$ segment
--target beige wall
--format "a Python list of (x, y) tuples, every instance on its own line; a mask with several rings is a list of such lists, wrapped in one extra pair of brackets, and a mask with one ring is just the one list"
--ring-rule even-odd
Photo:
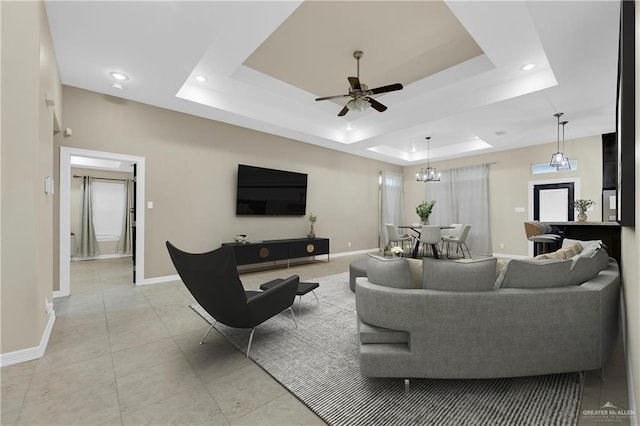
[(317, 235), (331, 238), (331, 253), (377, 248), (378, 192), (378, 173), (380, 169), (401, 172), (402, 167), (362, 158), (276, 136), (69, 87), (64, 87), (64, 126), (73, 128), (73, 136), (62, 139), (63, 146), (120, 153), (145, 157), (146, 169), (146, 199), (154, 202), (154, 209), (144, 209), (146, 230), (145, 249), (145, 279), (175, 274), (164, 244), (167, 239), (189, 251), (209, 250), (229, 241), (238, 233), (247, 233), (250, 240), (303, 237), (308, 233), (309, 225), (305, 217), (236, 217), (235, 212), (235, 188), (238, 163), (308, 173), (307, 211), (317, 214), (319, 218), (315, 226)]
[[(1, 11), (2, 127), (1, 133), (2, 191), (2, 260), (1, 283), (2, 333), (0, 353), (6, 353), (39, 346), (48, 318), (45, 309), (45, 298), (52, 299), (53, 253), (53, 197), (44, 193), (44, 178), (53, 175), (53, 131), (59, 127), (61, 99), (60, 83), (44, 6), (42, 2), (0, 2)], [(55, 102), (54, 108), (47, 105), (46, 97)]]
[(640, 67), (640, 2), (636, 1), (635, 7), (636, 47), (635, 63), (636, 69), (635, 82), (636, 86), (635, 125), (635, 183), (636, 187), (635, 210), (635, 228), (623, 227), (621, 239), (622, 249), (622, 281), (625, 297), (627, 317), (627, 339), (628, 355), (632, 377), (628, 379), (634, 388), (636, 417), (640, 406), (640, 281), (639, 265), (640, 261), (640, 239), (637, 231), (640, 226), (640, 202), (637, 195), (640, 190), (640, 124)]
[[(578, 161), (578, 171), (573, 171), (534, 175), (530, 174), (531, 164), (548, 162), (552, 152), (555, 152), (556, 144), (551, 143), (434, 163), (431, 164), (440, 170), (444, 170), (486, 163), (492, 163), (489, 167), (489, 195), (491, 236), (494, 253), (513, 255), (527, 255), (528, 247), (524, 232), (523, 222), (528, 219), (528, 186), (530, 181), (539, 181), (566, 178), (580, 178), (581, 186), (580, 198), (590, 198), (597, 202), (594, 211), (588, 212), (589, 221), (601, 221), (602, 162), (601, 139), (600, 135), (586, 138), (567, 140), (565, 151), (570, 158)], [(424, 164), (404, 168), (405, 209), (405, 222), (411, 223), (419, 221), (414, 209), (422, 200), (430, 199), (428, 193), (429, 183), (417, 182), (414, 175)], [(525, 207), (525, 212), (514, 212), (515, 207)], [(500, 248), (500, 244), (504, 244), (504, 248)]]
[[(78, 179), (72, 178), (70, 186), (70, 231), (76, 234), (77, 238), (80, 238), (81, 220), (81, 201), (82, 179)], [(75, 175), (99, 177), (119, 179), (131, 179), (133, 174), (129, 173), (76, 168), (71, 168), (71, 176)], [(98, 241), (99, 255), (112, 255), (117, 254), (118, 241)]]

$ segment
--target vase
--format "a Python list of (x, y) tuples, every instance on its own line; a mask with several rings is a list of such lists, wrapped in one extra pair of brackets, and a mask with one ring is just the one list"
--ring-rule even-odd
[(577, 217), (577, 221), (580, 222), (585, 222), (587, 220), (587, 216), (584, 212), (580, 212)]
[(421, 222), (422, 225), (429, 225), (429, 221), (427, 217), (426, 219), (422, 219)]
[(311, 239), (315, 238), (314, 224), (310, 224), (310, 230), (308, 234), (307, 235), (308, 238)]

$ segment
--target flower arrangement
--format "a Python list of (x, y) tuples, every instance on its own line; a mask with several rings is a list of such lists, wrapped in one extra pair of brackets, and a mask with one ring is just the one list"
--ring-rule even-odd
[(594, 205), (595, 205), (595, 201), (588, 199), (580, 199), (573, 201), (570, 203), (570, 207), (576, 210), (581, 214), (585, 214), (588, 208)]
[(314, 225), (316, 222), (318, 217), (314, 214), (310, 212), (307, 218), (310, 223), (310, 230), (307, 236), (310, 240), (311, 239), (315, 238), (315, 234)]
[(398, 255), (403, 253), (403, 249), (399, 246), (394, 246), (390, 248), (390, 250), (394, 255)]
[(427, 222), (429, 217), (432, 212), (433, 208), (436, 203), (436, 200), (433, 200), (429, 201), (424, 201), (419, 204), (416, 208), (416, 212), (423, 222)]

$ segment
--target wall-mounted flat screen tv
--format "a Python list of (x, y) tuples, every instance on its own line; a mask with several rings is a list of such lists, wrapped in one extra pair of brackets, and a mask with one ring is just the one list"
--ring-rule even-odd
[(293, 216), (306, 214), (307, 174), (244, 165), (240, 164), (238, 168), (237, 179), (237, 194), (236, 215)]

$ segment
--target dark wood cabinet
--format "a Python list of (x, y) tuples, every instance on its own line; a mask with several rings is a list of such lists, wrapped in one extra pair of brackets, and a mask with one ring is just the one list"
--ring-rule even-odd
[(247, 243), (225, 243), (222, 245), (230, 245), (234, 247), (236, 262), (237, 266), (256, 264), (271, 262), (285, 261), (288, 268), (291, 259), (307, 258), (326, 254), (329, 261), (329, 238), (301, 238), (296, 239), (267, 240)]

